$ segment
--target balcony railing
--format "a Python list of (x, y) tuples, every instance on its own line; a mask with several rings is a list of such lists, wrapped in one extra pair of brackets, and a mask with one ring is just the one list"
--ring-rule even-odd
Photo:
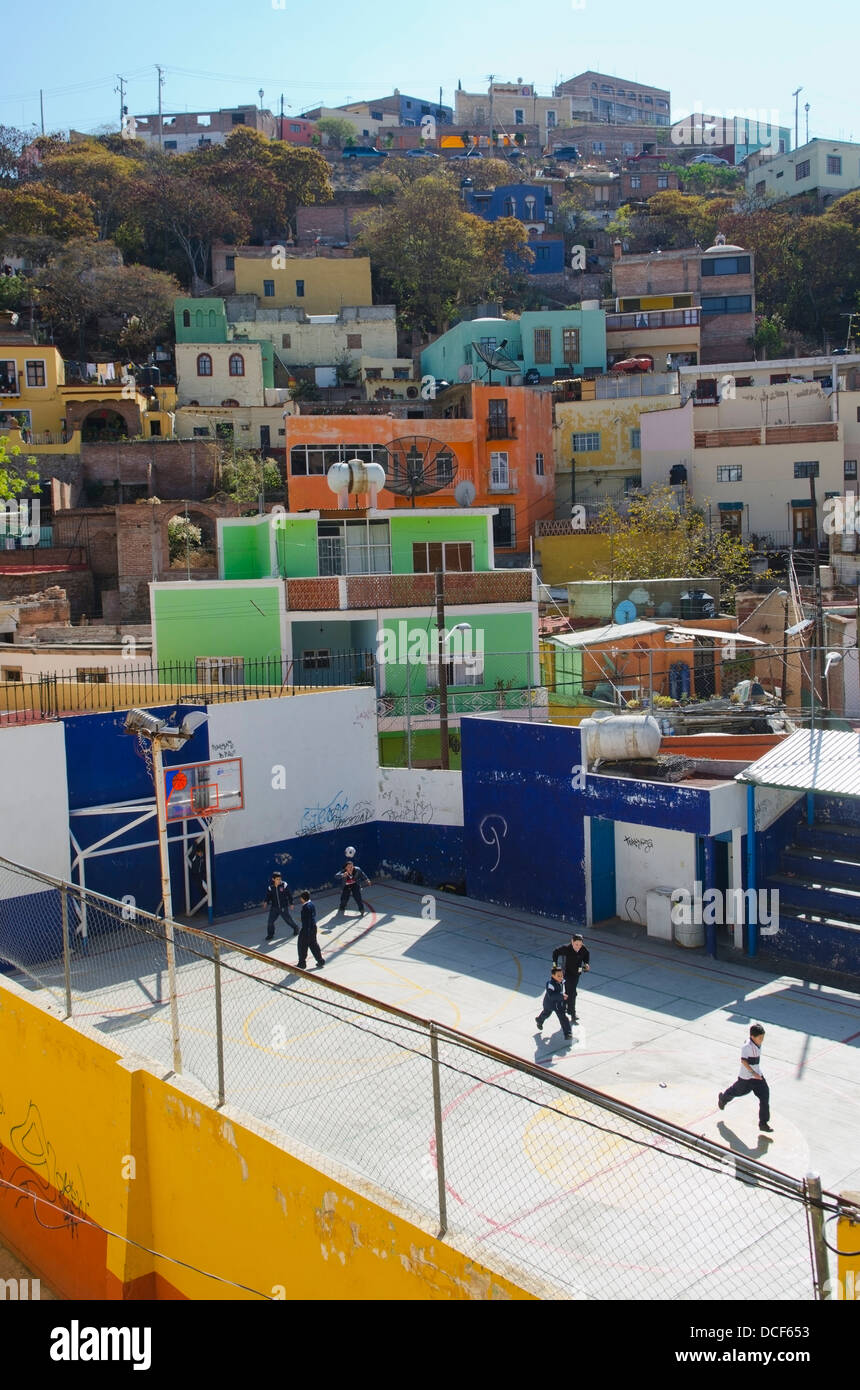
[(0, 401), (5, 398), (10, 397), (16, 397), (20, 396), (20, 386), (18, 380), (10, 382), (0, 382)]
[(517, 438), (517, 422), (515, 417), (505, 420), (489, 420), (487, 424), (486, 440), (512, 440)]
[(517, 470), (508, 470), (504, 472), (498, 472), (491, 469), (488, 478), (487, 491), (492, 494), (516, 494), (518, 491)]
[(697, 328), (700, 324), (700, 308), (693, 308), (657, 311), (651, 310), (614, 313), (606, 313), (606, 332), (629, 330), (647, 330), (686, 327)]
[[(346, 608), (429, 607), (435, 602), (435, 574), (399, 574), (383, 575), (349, 576), (346, 581)], [(478, 572), (446, 572), (444, 576), (444, 592), (446, 605), (484, 604), (530, 602), (532, 597), (532, 570), (499, 570)]]
[[(838, 424), (834, 422), (827, 422), (765, 427), (755, 426), (751, 427), (694, 431), (694, 448), (716, 448), (747, 447), (772, 444), (803, 444), (839, 441)], [(716, 406), (717, 402), (712, 399), (706, 403)]]

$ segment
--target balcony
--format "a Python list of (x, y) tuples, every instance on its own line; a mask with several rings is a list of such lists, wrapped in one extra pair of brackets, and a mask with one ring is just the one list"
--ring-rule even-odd
[[(398, 608), (431, 608), (435, 601), (435, 574), (369, 574), (286, 580), (287, 606), (290, 611), (311, 611)], [(515, 603), (532, 601), (532, 570), (494, 570), (478, 572), (446, 572), (444, 577), (445, 601), (448, 605)]]
[(649, 330), (683, 327), (697, 328), (700, 324), (700, 307), (657, 311), (653, 310), (606, 314), (606, 332), (634, 330)]
[(489, 494), (518, 494), (517, 470), (508, 470), (501, 472), (491, 469), (488, 477), (487, 490)]
[[(737, 428), (694, 431), (694, 448), (707, 448), (749, 447), (762, 445), (787, 444), (797, 445), (814, 443), (837, 442), (839, 438), (837, 422), (826, 422), (764, 427)], [(711, 399), (703, 404), (717, 405), (716, 401)]]
[(516, 417), (505, 420), (488, 420), (486, 434), (487, 441), (500, 440), (513, 440), (518, 437)]

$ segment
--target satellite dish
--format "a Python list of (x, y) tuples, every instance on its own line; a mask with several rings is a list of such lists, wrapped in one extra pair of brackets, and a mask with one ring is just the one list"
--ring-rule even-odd
[(490, 381), (492, 369), (508, 374), (518, 373), (522, 370), (521, 365), (514, 361), (508, 356), (503, 353), (501, 349), (507, 345), (507, 340), (503, 340), (499, 348), (493, 349), (485, 347), (480, 343), (473, 341), (472, 347), (477, 355), (488, 367), (488, 381)]
[(469, 508), (475, 500), (476, 493), (476, 489), (474, 484), (469, 480), (465, 479), (458, 483), (454, 491), (454, 496), (457, 503), (460, 507)]
[(637, 616), (637, 612), (636, 605), (629, 600), (625, 599), (617, 605), (614, 616), (617, 624), (625, 624), (636, 620)]
[(458, 469), (458, 462), (452, 449), (446, 444), (430, 437), (410, 436), (394, 439), (388, 447), (389, 466), (386, 486), (390, 491), (410, 498), (413, 506), (417, 497), (453, 488)]

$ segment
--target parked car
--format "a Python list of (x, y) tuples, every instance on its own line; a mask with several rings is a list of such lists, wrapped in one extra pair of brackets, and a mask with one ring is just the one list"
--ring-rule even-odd
[(426, 157), (438, 159), (439, 155), (435, 152), (420, 148), (414, 148), (405, 151), (405, 157)]
[(731, 167), (729, 161), (723, 158), (707, 153), (703, 153), (693, 158), (690, 162), (693, 164), (706, 164), (716, 166)]
[(363, 158), (380, 159), (388, 157), (388, 151), (381, 151), (371, 147), (353, 146), (344, 149), (343, 154), (344, 158)]
[(654, 366), (653, 359), (645, 354), (623, 359), (612, 364), (610, 372), (641, 373), (652, 371)]
[(559, 160), (566, 161), (577, 161), (581, 158), (579, 150), (576, 146), (559, 146), (549, 151), (549, 157)]

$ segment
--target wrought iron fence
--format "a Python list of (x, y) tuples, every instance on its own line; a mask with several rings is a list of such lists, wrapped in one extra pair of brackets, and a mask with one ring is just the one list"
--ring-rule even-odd
[(197, 1078), (210, 1092), (215, 1109), (229, 1102), (314, 1152), (323, 1171), (354, 1174), (409, 1205), (421, 1224), (486, 1248), (488, 1261), (499, 1260), (573, 1298), (800, 1300), (822, 1295), (821, 1242), (809, 1242), (807, 1222), (822, 1234), (825, 1213), (839, 1210), (836, 1198), (761, 1163), (452, 1028), (436, 1024), (213, 934), (180, 925), (0, 859), (0, 942), (22, 985), (41, 990), (44, 1003), (75, 1023), (109, 1029), (111, 1044)]

